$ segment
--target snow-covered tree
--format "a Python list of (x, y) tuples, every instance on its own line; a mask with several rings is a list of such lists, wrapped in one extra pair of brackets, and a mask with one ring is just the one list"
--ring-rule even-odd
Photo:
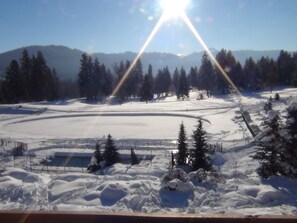
[(265, 127), (258, 142), (259, 149), (253, 158), (260, 160), (260, 166), (257, 170), (258, 173), (265, 178), (269, 178), (270, 176), (279, 174), (281, 172), (281, 166), (280, 153), (283, 148), (281, 137), (279, 133), (280, 127), (280, 117), (278, 113), (274, 110), (270, 110), (267, 114), (267, 119), (264, 123)]
[(96, 160), (97, 165), (99, 166), (101, 161), (102, 161), (102, 155), (100, 150), (100, 146), (97, 142), (95, 149), (94, 156)]
[(90, 173), (94, 172), (100, 169), (101, 168), (100, 163), (102, 160), (102, 155), (100, 149), (100, 145), (97, 143), (95, 147), (95, 150), (93, 156), (91, 160), (91, 163), (88, 165), (87, 170)]
[(192, 169), (194, 170), (203, 169), (207, 171), (211, 169), (211, 161), (209, 155), (209, 146), (206, 141), (206, 132), (203, 127), (203, 125), (201, 119), (199, 119), (196, 128), (193, 132), (192, 139), (193, 137), (194, 143), (194, 151), (192, 159)]
[(135, 153), (133, 148), (131, 148), (131, 165), (135, 165), (139, 164), (139, 160), (136, 154)]
[(268, 100), (264, 105), (264, 109), (267, 114), (271, 109), (272, 111), (272, 104), (271, 100)]
[(288, 176), (290, 177), (297, 178), (297, 102), (292, 102), (287, 109), (288, 114), (286, 118), (286, 125), (285, 130), (287, 131), (287, 135), (284, 134), (285, 149), (282, 154), (286, 164), (284, 169), (283, 174)]
[(185, 165), (187, 161), (188, 155), (188, 147), (186, 134), (184, 125), (185, 124), (181, 123), (179, 132), (178, 143), (178, 148), (177, 159), (176, 161), (178, 165)]
[(108, 166), (110, 166), (116, 163), (120, 162), (120, 155), (117, 148), (114, 144), (113, 140), (110, 134), (109, 134), (106, 142), (105, 149), (105, 150), (102, 156), (105, 161), (105, 165)]

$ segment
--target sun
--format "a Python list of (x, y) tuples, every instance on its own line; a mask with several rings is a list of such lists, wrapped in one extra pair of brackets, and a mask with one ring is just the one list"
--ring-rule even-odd
[(190, 0), (160, 0), (160, 5), (163, 10), (163, 15), (165, 20), (167, 20), (175, 18), (182, 16), (181, 15), (186, 9), (190, 2)]

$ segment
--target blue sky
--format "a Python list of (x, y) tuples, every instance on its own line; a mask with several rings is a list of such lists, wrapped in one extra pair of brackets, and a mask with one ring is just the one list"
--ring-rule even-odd
[[(0, 52), (2, 52), (29, 45), (63, 45), (89, 52), (96, 52), (115, 53), (129, 51), (138, 52), (162, 14), (162, 10), (159, 5), (159, 0), (0, 0)], [(208, 46), (215, 49), (242, 50), (250, 49), (257, 50), (266, 50), (283, 49), (291, 51), (297, 51), (297, 0), (192, 0), (186, 11), (196, 28)], [(166, 52), (178, 54), (186, 54), (203, 50), (182, 20), (175, 19), (165, 22), (146, 51), (151, 52)]]

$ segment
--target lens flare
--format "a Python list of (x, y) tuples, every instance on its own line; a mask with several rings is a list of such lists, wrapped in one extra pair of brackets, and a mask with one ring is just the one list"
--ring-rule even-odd
[(236, 93), (238, 95), (242, 95), (236, 86), (229, 77), (225, 70), (222, 67), (215, 58), (211, 51), (210, 51), (208, 47), (196, 29), (193, 25), (189, 18), (185, 12), (184, 11), (181, 15), (181, 17), (190, 30), (193, 34), (197, 40), (206, 52), (210, 59), (212, 60), (215, 65), (219, 70), (224, 79), (227, 81)]
[(113, 91), (111, 95), (111, 96), (115, 96), (119, 90), (130, 74), (132, 70), (135, 66), (137, 62), (140, 58), (143, 53), (154, 37), (164, 22), (165, 18), (164, 12), (152, 31), (141, 49), (132, 62), (130, 66), (121, 79)]
[(167, 20), (181, 16), (181, 15), (186, 9), (190, 2), (190, 0), (160, 0), (160, 5), (163, 10), (163, 14), (165, 18), (165, 20)]

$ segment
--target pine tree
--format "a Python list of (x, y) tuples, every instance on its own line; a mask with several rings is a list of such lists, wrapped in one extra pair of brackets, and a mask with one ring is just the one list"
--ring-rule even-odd
[(176, 94), (179, 88), (179, 84), (180, 74), (178, 68), (175, 68), (173, 75), (173, 80), (172, 80), (175, 90), (175, 92)]
[(22, 99), (25, 101), (29, 101), (31, 100), (30, 93), (30, 89), (29, 91), (30, 85), (31, 76), (32, 70), (32, 61), (26, 49), (24, 49), (22, 53), (21, 64), (21, 78), (23, 85), (23, 95)]
[(286, 51), (282, 50), (281, 50), (278, 58), (276, 62), (277, 71), (278, 77), (278, 83), (281, 84), (287, 84), (285, 85), (291, 84), (293, 79), (294, 73), (294, 64), (293, 59), (290, 53)]
[(143, 66), (141, 60), (142, 59), (138, 59), (134, 68), (132, 71), (132, 78), (130, 86), (129, 86), (131, 94), (133, 97), (140, 96), (141, 88), (143, 81)]
[(243, 70), (244, 76), (244, 80), (246, 83), (248, 89), (251, 90), (258, 90), (262, 88), (262, 84), (258, 76), (257, 66), (253, 59), (250, 56), (245, 62), (245, 64)]
[(135, 153), (133, 148), (131, 148), (131, 165), (135, 165), (139, 164), (139, 160), (136, 154)]
[(32, 58), (32, 71), (30, 81), (30, 89), (29, 87), (31, 97), (33, 101), (40, 101), (45, 100), (49, 98), (50, 90), (49, 82), (51, 78), (51, 71), (49, 67), (47, 66), (46, 61), (42, 53), (43, 52), (38, 51), (36, 57), (34, 55)]
[(167, 66), (165, 68), (161, 69), (159, 69), (155, 80), (155, 91), (159, 98), (161, 94), (165, 94), (165, 96), (169, 96), (168, 95), (172, 80), (171, 79), (171, 75), (169, 70)]
[[(228, 52), (224, 49), (220, 50), (216, 56), (216, 59), (217, 61), (225, 71), (228, 76), (232, 79), (232, 75), (234, 79), (234, 68), (236, 65), (236, 61), (231, 51), (228, 51)], [(226, 94), (230, 92), (230, 87), (228, 82), (224, 76), (218, 68), (216, 66), (215, 73), (215, 80), (214, 78), (215, 84), (216, 92), (220, 94)]]
[(92, 99), (95, 100), (97, 100), (97, 97), (101, 95), (102, 95), (102, 71), (100, 63), (98, 60), (98, 58), (96, 57), (93, 64), (92, 68), (91, 83), (90, 83)]
[(144, 78), (144, 81), (142, 86), (141, 89), (140, 99), (141, 101), (145, 101), (146, 103), (151, 100), (152, 100), (154, 96), (153, 95), (153, 89), (151, 83), (150, 79), (149, 81), (149, 76), (147, 73)]
[(204, 53), (201, 60), (201, 65), (198, 71), (198, 88), (204, 90), (206, 90), (208, 98), (213, 93), (214, 77), (214, 70), (211, 61), (210, 61), (206, 52), (204, 52)]
[(105, 160), (105, 164), (106, 166), (110, 166), (116, 163), (120, 162), (120, 155), (117, 148), (114, 144), (113, 140), (110, 134), (109, 134), (106, 142), (104, 154), (103, 152), (103, 159)]
[(102, 162), (102, 155), (100, 149), (100, 144), (97, 143), (95, 149), (94, 156), (96, 160), (97, 165), (99, 168), (100, 165), (101, 160)]
[(22, 97), (22, 92), (21, 88), (22, 88), (21, 76), (20, 67), (17, 61), (16, 60), (12, 60), (6, 71), (6, 74), (3, 83), (2, 90), (3, 96), (6, 102), (9, 103), (18, 103)]
[(189, 89), (190, 91), (188, 81), (186, 75), (186, 73), (183, 67), (182, 67), (180, 71), (179, 87), (177, 93), (177, 99), (182, 98), (183, 101), (185, 97), (189, 98)]
[(88, 88), (89, 90), (91, 76), (90, 71), (88, 67), (88, 58), (87, 54), (83, 53), (80, 62), (80, 70), (78, 74), (78, 80), (79, 92), (81, 97), (86, 97), (88, 94)]
[(297, 142), (297, 103), (292, 102), (287, 109), (288, 113), (288, 114), (286, 118), (286, 129), (288, 133), (287, 137), (284, 137), (285, 147), (285, 149), (282, 154), (286, 163), (285, 167), (284, 168), (283, 174), (288, 176), (290, 177), (297, 178), (297, 146), (296, 148)]
[(112, 94), (113, 88), (113, 76), (110, 70), (106, 68), (104, 64), (101, 65), (102, 79), (101, 85), (103, 96), (108, 96)]
[[(127, 92), (129, 80), (126, 79), (126, 80), (123, 79), (125, 74), (125, 73), (129, 67), (130, 66), (130, 62), (128, 61), (126, 61), (126, 65), (122, 60), (118, 66), (117, 63), (114, 67), (114, 70), (117, 75), (117, 79), (116, 88), (118, 89), (116, 93), (116, 97), (117, 97), (120, 103), (121, 103), (126, 99), (128, 98), (128, 94)], [(119, 86), (120, 82), (122, 84)]]
[(198, 124), (192, 135), (194, 142), (194, 149), (195, 147), (194, 153), (192, 159), (193, 160), (192, 167), (193, 170), (203, 169), (207, 171), (209, 171), (211, 168), (211, 163), (209, 155), (209, 146), (206, 141), (206, 133), (203, 127), (201, 119), (199, 119), (198, 122)]
[(179, 165), (185, 165), (187, 163), (188, 153), (188, 147), (186, 134), (184, 125), (185, 124), (181, 123), (179, 132), (178, 141), (177, 140), (178, 146), (177, 158), (176, 163)]
[(190, 72), (188, 76), (188, 81), (189, 85), (193, 88), (198, 88), (198, 71), (197, 67), (191, 67), (190, 70)]
[(280, 158), (280, 153), (283, 149), (283, 144), (281, 138), (279, 134), (280, 126), (280, 116), (274, 111), (272, 110), (268, 112), (268, 117), (265, 123), (264, 133), (262, 138), (258, 142), (259, 149), (256, 154), (251, 157), (255, 158), (260, 160), (260, 166), (257, 170), (258, 174), (265, 178), (269, 178), (271, 176), (276, 175), (282, 172), (282, 166)]

